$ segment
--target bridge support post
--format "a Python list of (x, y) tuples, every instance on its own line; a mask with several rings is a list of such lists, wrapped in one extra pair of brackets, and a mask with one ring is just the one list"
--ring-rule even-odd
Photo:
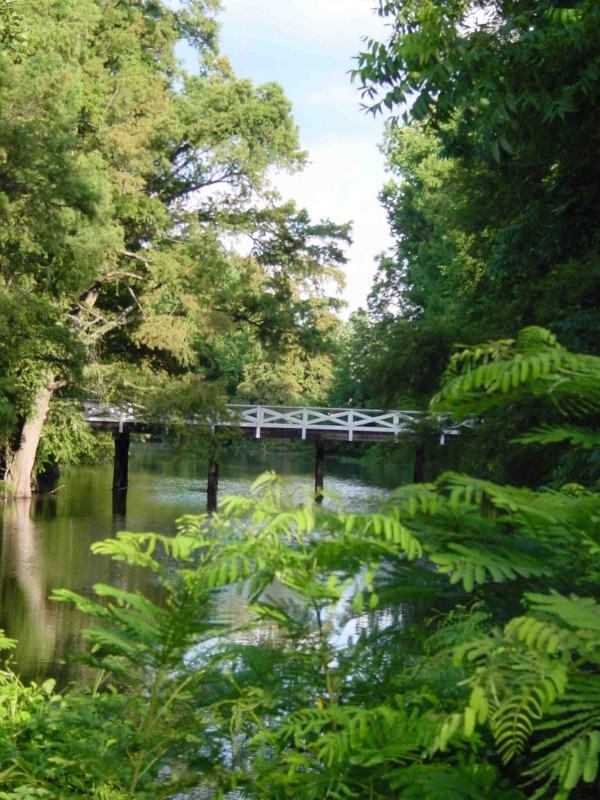
[(318, 504), (321, 504), (323, 500), (324, 474), (324, 467), (325, 445), (323, 441), (317, 439), (316, 444), (315, 476), (315, 499)]
[(119, 518), (124, 522), (127, 512), (127, 488), (122, 490), (113, 490), (112, 495), (112, 509), (113, 517)]
[(415, 451), (414, 473), (413, 480), (414, 483), (423, 483), (424, 481), (426, 452), (424, 446), (418, 445)]
[(219, 453), (218, 449), (210, 448), (208, 466), (207, 495), (207, 513), (215, 512), (217, 508), (217, 501), (219, 470)]
[(125, 516), (126, 510), (128, 479), (128, 468), (130, 437), (130, 431), (116, 431), (113, 433), (114, 447), (113, 478), (112, 488), (113, 498), (113, 514), (121, 516)]
[(124, 431), (118, 432), (113, 432), (114, 446), (113, 482), (112, 487), (113, 491), (122, 491), (127, 489), (128, 485), (128, 463), (129, 455), (130, 435), (129, 431)]

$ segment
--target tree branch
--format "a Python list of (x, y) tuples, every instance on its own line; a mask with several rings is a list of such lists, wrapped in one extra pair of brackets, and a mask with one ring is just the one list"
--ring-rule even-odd
[[(124, 250), (121, 254), (126, 256), (126, 257), (134, 259), (139, 261), (143, 263), (146, 267), (152, 264), (150, 260), (134, 252), (128, 250)], [(139, 279), (140, 276), (134, 275), (135, 278)], [(110, 275), (119, 273), (109, 273), (112, 274)], [(128, 273), (122, 273), (126, 275)]]
[(147, 316), (141, 304), (138, 299), (133, 290), (130, 286), (128, 286), (128, 290), (134, 301), (139, 309), (141, 313), (143, 318), (146, 320)]

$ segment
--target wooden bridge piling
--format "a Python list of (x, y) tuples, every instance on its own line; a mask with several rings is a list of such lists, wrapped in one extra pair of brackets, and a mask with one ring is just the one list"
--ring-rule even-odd
[(425, 479), (426, 448), (421, 445), (417, 445), (415, 449), (415, 459), (414, 466), (413, 483), (423, 483)]
[(128, 468), (129, 456), (130, 434), (129, 430), (117, 430), (113, 431), (114, 449), (113, 473), (112, 494), (112, 504), (113, 516), (126, 517), (127, 492), (128, 484)]
[(129, 457), (130, 435), (129, 430), (113, 431), (114, 449), (113, 480), (112, 487), (113, 491), (126, 491), (128, 486), (128, 467)]
[(315, 451), (316, 456), (315, 461), (315, 499), (318, 504), (321, 504), (323, 500), (324, 476), (325, 443), (321, 440), (315, 442), (316, 446)]
[(114, 490), (112, 493), (112, 513), (114, 518), (119, 518), (124, 524), (127, 513), (127, 488), (122, 490)]
[(207, 513), (214, 513), (217, 509), (218, 482), (219, 480), (219, 455), (217, 451), (212, 451), (209, 455), (208, 467), (207, 490)]

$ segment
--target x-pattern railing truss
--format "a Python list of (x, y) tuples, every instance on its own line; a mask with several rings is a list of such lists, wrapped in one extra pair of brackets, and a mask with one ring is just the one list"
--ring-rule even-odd
[[(355, 435), (362, 433), (395, 436), (414, 430), (415, 424), (426, 417), (425, 412), (415, 411), (310, 407), (227, 404), (227, 416), (219, 415), (203, 418), (197, 417), (191, 420), (190, 424), (208, 424), (215, 428), (228, 426), (255, 430), (255, 438), (261, 438), (262, 430), (281, 431), (300, 431), (300, 438), (306, 439), (308, 431), (343, 432), (349, 441), (353, 441)], [(144, 409), (134, 404), (105, 405), (95, 402), (85, 402), (84, 409), (86, 420), (91, 423), (117, 423), (121, 432), (126, 423), (145, 424)], [(454, 427), (446, 427), (444, 434), (459, 432)]]
[(308, 431), (341, 432), (348, 434), (348, 440), (352, 441), (356, 433), (368, 433), (396, 435), (414, 428), (414, 424), (423, 416), (422, 412), (408, 411), (391, 411), (318, 407), (268, 406), (260, 406), (231, 404), (226, 407), (238, 416), (237, 426), (244, 428), (255, 428), (256, 438), (260, 438), (262, 429), (276, 429), (297, 430), (301, 431), (301, 438), (305, 439)]

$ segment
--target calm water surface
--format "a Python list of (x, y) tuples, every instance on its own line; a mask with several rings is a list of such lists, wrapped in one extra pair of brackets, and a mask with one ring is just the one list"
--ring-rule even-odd
[[(108, 583), (130, 590), (139, 590), (156, 599), (158, 590), (148, 575), (102, 556), (91, 555), (90, 547), (93, 542), (112, 536), (119, 530), (171, 533), (175, 531), (175, 520), (185, 514), (203, 513), (206, 503), (206, 459), (195, 455), (178, 453), (162, 445), (142, 444), (132, 447), (126, 514), (113, 515), (111, 494), (112, 464), (78, 467), (63, 477), (60, 490), (51, 496), (9, 503), (0, 509), (0, 628), (20, 642), (14, 656), (15, 667), (26, 679), (53, 676), (63, 679), (76, 673), (60, 665), (63, 658), (80, 648), (83, 619), (69, 604), (51, 602), (48, 598), (54, 588), (67, 588), (86, 594), (96, 582)], [(311, 493), (313, 486), (314, 463), (311, 454), (271, 453), (265, 455), (236, 454), (224, 457), (221, 462), (219, 498), (229, 494), (247, 495), (255, 478), (266, 470), (276, 470), (300, 499)], [(401, 470), (371, 470), (364, 461), (342, 461), (327, 458), (325, 469), (325, 488), (337, 495), (334, 503), (348, 510), (360, 511), (384, 501), (393, 488), (408, 480)]]

